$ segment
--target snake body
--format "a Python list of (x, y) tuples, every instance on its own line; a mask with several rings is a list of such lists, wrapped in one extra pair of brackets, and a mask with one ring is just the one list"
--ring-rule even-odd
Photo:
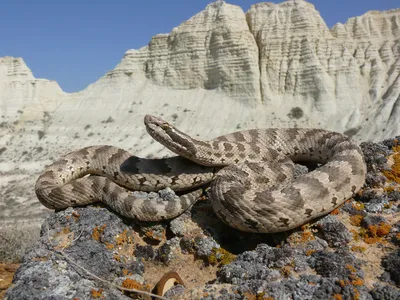
[[(103, 201), (120, 214), (129, 217), (145, 221), (155, 221), (172, 218), (182, 213), (196, 201), (202, 192), (199, 187), (211, 181), (209, 196), (216, 215), (229, 225), (243, 231), (268, 233), (289, 230), (330, 212), (355, 194), (365, 183), (366, 167), (360, 147), (345, 135), (320, 129), (283, 128), (277, 129), (254, 129), (227, 134), (208, 141), (194, 139), (160, 118), (147, 115), (144, 119), (147, 131), (151, 136), (179, 156), (170, 158), (149, 160), (133, 156), (125, 150), (111, 146), (91, 146), (69, 153), (45, 169), (38, 179), (35, 188), (39, 200), (48, 208), (57, 209)], [(160, 198), (145, 200), (133, 196), (129, 189), (144, 191), (156, 191), (168, 187), (176, 191), (193, 190), (187, 194), (165, 201)], [(318, 168), (306, 174), (295, 176), (294, 162), (309, 162), (320, 164)]]

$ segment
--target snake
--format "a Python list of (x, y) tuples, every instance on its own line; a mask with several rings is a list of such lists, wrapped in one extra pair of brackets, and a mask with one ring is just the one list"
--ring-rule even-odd
[[(329, 213), (356, 194), (365, 183), (366, 166), (360, 146), (346, 135), (329, 130), (310, 128), (278, 128), (252, 129), (226, 134), (207, 141), (193, 138), (161, 118), (146, 114), (144, 121), (147, 134), (177, 155), (172, 157), (151, 159), (138, 157), (118, 147), (107, 145), (89, 146), (66, 154), (45, 168), (36, 181), (35, 192), (40, 202), (48, 208), (58, 210), (66, 208), (85, 205), (100, 201), (124, 217), (145, 221), (161, 221), (175, 218), (190, 208), (203, 194), (203, 186), (209, 185), (208, 194), (215, 214), (226, 224), (241, 231), (263, 233), (272, 233), (290, 230)], [(296, 175), (296, 163), (308, 163), (316, 166), (312, 171)], [(136, 196), (133, 191), (158, 192), (157, 196), (150, 199)], [(163, 189), (175, 191), (177, 195), (173, 197), (162, 197)]]

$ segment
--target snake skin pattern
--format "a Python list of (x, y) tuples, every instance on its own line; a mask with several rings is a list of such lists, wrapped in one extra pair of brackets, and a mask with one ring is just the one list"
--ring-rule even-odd
[[(284, 128), (280, 129), (255, 129), (228, 134), (206, 142), (194, 139), (179, 130), (172, 125), (157, 117), (147, 115), (144, 119), (147, 131), (151, 136), (179, 156), (174, 158), (148, 160), (136, 157), (121, 149), (110, 146), (100, 146), (88, 147), (68, 154), (48, 167), (38, 180), (35, 189), (38, 198), (47, 207), (57, 209), (102, 201), (122, 215), (146, 221), (154, 221), (172, 218), (183, 212), (195, 202), (201, 193), (201, 188), (166, 202), (161, 198), (148, 201), (134, 197), (128, 189), (144, 191), (156, 191), (167, 187), (179, 191), (197, 188), (211, 181), (210, 197), (215, 214), (228, 225), (242, 231), (268, 233), (285, 231), (299, 226), (315, 218), (327, 214), (355, 194), (365, 183), (366, 167), (361, 150), (356, 143), (340, 133), (317, 129)], [(316, 169), (309, 173), (296, 176), (294, 161), (320, 164)], [(98, 176), (84, 176), (89, 174)]]

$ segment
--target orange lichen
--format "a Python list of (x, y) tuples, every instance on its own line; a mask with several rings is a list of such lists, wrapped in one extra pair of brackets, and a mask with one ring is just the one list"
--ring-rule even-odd
[(246, 300), (274, 300), (274, 298), (269, 296), (267, 296), (266, 297), (265, 292), (261, 292), (256, 295), (254, 294), (248, 293), (250, 292), (247, 292), (243, 293), (243, 297), (244, 296)]
[(62, 233), (66, 234), (71, 233), (71, 231), (69, 227), (65, 227), (67, 228), (63, 228)]
[(364, 237), (364, 242), (368, 244), (374, 244), (380, 242), (382, 242), (382, 239), (377, 237)]
[[(303, 231), (294, 233), (290, 235), (288, 239), (290, 244), (292, 246), (308, 242), (314, 240), (315, 240), (314, 234), (312, 232), (308, 227), (302, 227), (305, 228)], [(278, 245), (275, 247), (279, 248), (280, 246)]]
[(397, 190), (395, 186), (385, 186), (383, 190), (387, 193), (389, 194)]
[(354, 215), (350, 216), (350, 221), (351, 225), (356, 226), (360, 226), (362, 219), (363, 221), (363, 216), (361, 215)]
[(128, 234), (128, 230), (126, 228), (124, 231), (115, 238), (116, 242), (117, 245), (130, 244), (132, 244), (134, 241), (134, 236), (132, 234)]
[(308, 256), (312, 255), (315, 251), (316, 253), (316, 250), (312, 249), (310, 249), (308, 250), (304, 253)]
[(344, 280), (339, 280), (338, 282), (339, 284), (342, 288), (349, 284), (349, 282)]
[(392, 149), (395, 153), (393, 156), (393, 165), (392, 165), (390, 170), (387, 170), (383, 171), (383, 173), (387, 179), (388, 179), (393, 182), (400, 184), (400, 145), (397, 145), (392, 148)]
[(102, 294), (104, 290), (101, 288), (97, 290), (93, 289), (91, 291), (91, 295), (92, 297), (98, 299), (96, 298), (100, 298), (104, 299), (104, 295), (102, 295)]
[(343, 299), (341, 295), (339, 294), (335, 294), (334, 296), (333, 294), (333, 299), (336, 300), (342, 300)]
[(161, 232), (157, 230), (150, 230), (143, 233), (149, 238), (156, 241), (162, 241), (166, 240), (166, 230), (164, 230)]
[(356, 269), (351, 265), (347, 264), (345, 267), (351, 272), (354, 272), (352, 273), (356, 272)]
[(369, 234), (373, 237), (381, 237), (385, 236), (390, 233), (391, 227), (391, 225), (387, 223), (383, 222), (382, 222), (377, 225), (372, 225), (368, 226), (368, 230)]
[(114, 247), (114, 244), (106, 242), (105, 245), (106, 243), (106, 248), (110, 250), (114, 249), (115, 245)]
[(122, 283), (122, 287), (128, 289), (133, 289), (146, 291), (150, 291), (150, 286), (146, 284), (142, 284), (133, 279), (127, 278)]
[(97, 226), (93, 229), (92, 238), (97, 241), (100, 241), (101, 237), (102, 234), (106, 227), (106, 224), (105, 224), (101, 227)]
[(132, 274), (129, 270), (124, 268), (123, 270), (122, 268), (122, 274), (125, 276), (133, 275)]
[(364, 281), (362, 279), (358, 278), (355, 278), (357, 279), (352, 280), (351, 284), (354, 286), (360, 286), (364, 285)]
[(395, 236), (395, 240), (398, 242), (400, 242), (400, 233), (397, 233)]
[(301, 240), (302, 242), (311, 241), (315, 239), (315, 238), (312, 232), (308, 230), (307, 231), (303, 231), (301, 237), (302, 237)]
[(78, 212), (74, 211), (73, 210), (72, 215), (74, 218), (75, 223), (77, 220), (78, 222), (79, 217), (80, 219), (80, 214)]
[(382, 222), (377, 225), (371, 225), (366, 229), (361, 227), (357, 233), (355, 230), (351, 230), (352, 234), (353, 233), (354, 240), (358, 241), (358, 240), (362, 239), (365, 243), (369, 244), (373, 244), (378, 242), (383, 243), (386, 241), (382, 239), (390, 232), (391, 226), (391, 225), (387, 223)]
[(291, 273), (291, 267), (289, 266), (286, 266), (282, 267), (280, 271), (283, 276), (288, 277), (289, 277), (289, 276)]
[(339, 208), (334, 209), (330, 214), (333, 215), (338, 215), (340, 211), (339, 212)]
[(123, 261), (122, 260), (122, 257), (120, 255), (116, 254), (114, 254), (113, 257), (113, 259), (119, 262)]
[(361, 296), (359, 291), (355, 288), (354, 287), (353, 293), (354, 291), (354, 295), (353, 299), (356, 300), (360, 299), (360, 295)]
[(310, 229), (310, 227), (309, 223), (307, 223), (305, 224), (300, 227), (302, 231), (305, 231)]

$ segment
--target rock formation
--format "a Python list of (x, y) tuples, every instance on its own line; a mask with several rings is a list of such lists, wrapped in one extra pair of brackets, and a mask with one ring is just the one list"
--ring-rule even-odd
[(210, 4), (202, 11), (166, 34), (155, 35), (148, 45), (138, 50), (129, 50), (116, 68), (82, 91), (69, 94), (62, 91), (56, 82), (43, 79), (35, 79), (21, 58), (4, 57), (0, 59), (0, 161), (1, 183), (0, 219), (40, 218), (46, 210), (40, 206), (33, 193), (33, 184), (44, 166), (68, 151), (92, 144), (111, 144), (122, 147), (139, 155), (161, 156), (169, 153), (146, 135), (142, 123), (143, 116), (148, 113), (162, 116), (190, 134), (205, 139), (236, 130), (249, 128), (298, 126), (321, 127), (347, 133), (359, 141), (366, 140), (377, 141), (400, 134), (400, 28), (400, 10), (369, 12), (362, 16), (349, 19), (345, 24), (337, 24), (330, 30), (312, 5), (302, 0), (295, 0), (279, 4), (263, 3), (253, 5), (246, 14), (239, 7), (220, 1)]

